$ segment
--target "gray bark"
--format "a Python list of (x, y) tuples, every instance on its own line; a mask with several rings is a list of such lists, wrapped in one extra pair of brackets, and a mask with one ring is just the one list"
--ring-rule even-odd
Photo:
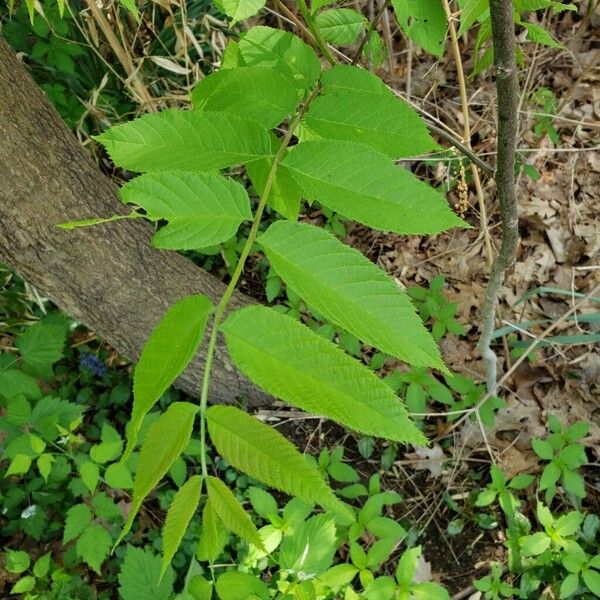
[[(128, 212), (118, 199), (116, 185), (100, 172), (95, 163), (73, 135), (6, 43), (0, 37), (0, 259), (74, 318), (94, 331), (122, 354), (135, 361), (150, 332), (170, 304), (185, 295), (201, 292), (218, 302), (225, 286), (217, 279), (176, 253), (157, 250), (150, 245), (152, 226), (139, 220), (114, 222), (103, 226), (67, 231), (55, 227), (61, 222)], [(217, 350), (211, 388), (210, 402), (233, 402), (238, 396), (255, 405), (264, 402), (267, 398), (234, 368), (222, 343)], [(177, 383), (178, 388), (195, 397), (199, 396), (202, 363), (202, 350)], [(238, 292), (232, 300), (231, 310), (247, 304), (251, 301)]]

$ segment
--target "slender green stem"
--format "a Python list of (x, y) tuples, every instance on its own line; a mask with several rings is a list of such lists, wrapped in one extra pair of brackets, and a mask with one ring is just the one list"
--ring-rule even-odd
[(206, 459), (206, 425), (205, 414), (208, 402), (211, 372), (218, 336), (218, 332), (228, 305), (241, 276), (247, 259), (256, 240), (260, 224), (279, 166), (285, 157), (286, 151), (299, 124), (311, 103), (320, 91), (320, 84), (317, 84), (305, 101), (288, 128), (271, 166), (253, 221), (248, 237), (240, 255), (233, 275), (221, 299), (216, 308), (206, 356), (205, 367), (202, 383), (200, 401), (200, 424), (201, 464), (202, 474), (205, 478), (208, 474)]
[(298, 6), (310, 32), (311, 33), (318, 48), (330, 64), (333, 67), (337, 62), (324, 39), (320, 30), (316, 24), (312, 14), (305, 0), (298, 0)]

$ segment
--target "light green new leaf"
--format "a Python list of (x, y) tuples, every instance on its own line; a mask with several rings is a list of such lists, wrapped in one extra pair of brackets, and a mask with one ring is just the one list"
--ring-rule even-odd
[(265, 67), (240, 67), (233, 69), (227, 69), (218, 71), (201, 80), (192, 92), (191, 97), (194, 108), (205, 111), (217, 111), (233, 114), (256, 121), (268, 128), (272, 128), (280, 124), (286, 117), (292, 113), (298, 101), (298, 94), (293, 82), (289, 77)]
[(244, 412), (232, 406), (211, 406), (206, 413), (210, 435), (217, 450), (230, 464), (263, 483), (309, 502), (316, 503), (337, 513), (348, 520), (353, 520), (353, 514), (342, 502), (338, 500), (317, 469), (307, 461), (289, 441), (273, 428), (266, 425)]
[(255, 15), (264, 7), (266, 0), (215, 0), (215, 4), (219, 10), (232, 19), (232, 25), (242, 20), (246, 19)]
[(427, 51), (437, 56), (442, 56), (447, 28), (447, 21), (442, 3), (435, 0), (392, 0), (392, 4), (402, 31), (413, 41)]
[(389, 386), (363, 365), (340, 350), (337, 346), (290, 317), (266, 307), (254, 306), (235, 311), (221, 327), (225, 333), (228, 350), (234, 362), (243, 373), (267, 392), (307, 411), (324, 416), (362, 433), (403, 442), (423, 444), (427, 441), (411, 422), (401, 402)]
[(143, 501), (168, 471), (174, 461), (178, 458), (189, 442), (197, 409), (193, 404), (185, 402), (177, 402), (170, 405), (164, 414), (159, 417), (150, 427), (144, 439), (140, 453), (133, 489), (133, 497), (132, 506), (127, 520), (115, 546), (121, 542), (130, 529)]
[(220, 479), (211, 476), (207, 476), (206, 480), (208, 496), (216, 513), (227, 529), (249, 543), (264, 551), (264, 544), (254, 524), (245, 510), (240, 504), (233, 493)]
[(423, 121), (409, 105), (397, 97), (374, 75), (363, 69), (347, 65), (334, 66), (322, 76), (323, 91), (321, 95), (314, 100), (302, 124), (320, 137), (358, 142), (370, 146), (392, 158), (415, 156), (433, 150), (438, 147), (429, 134)]
[(224, 113), (174, 110), (166, 110), (159, 113), (146, 115), (127, 123), (113, 127), (95, 138), (103, 144), (114, 163), (118, 166), (137, 172), (174, 170), (212, 171), (268, 156), (270, 152), (270, 142), (267, 130), (258, 123), (238, 116)]
[(386, 156), (364, 145), (346, 141), (319, 140), (303, 142), (294, 147), (282, 163), (283, 168), (288, 169), (307, 198), (319, 201), (330, 209), (350, 219), (356, 220), (376, 229), (404, 234), (434, 234), (452, 227), (469, 227), (449, 207), (444, 196), (403, 168), (395, 166)]
[(121, 461), (122, 464), (128, 459), (135, 445), (141, 424), (145, 416), (167, 389), (186, 367), (197, 351), (204, 335), (207, 319), (212, 309), (212, 302), (205, 295), (193, 295), (181, 299), (171, 306), (154, 329), (142, 350), (139, 361), (135, 367), (133, 389), (134, 399), (131, 419), (127, 429), (127, 445)]
[(161, 576), (165, 573), (168, 568), (170, 563), (178, 549), (191, 519), (196, 512), (200, 498), (202, 489), (202, 478), (199, 476), (193, 476), (177, 491), (169, 507), (166, 518), (162, 534), (162, 561)]
[(235, 234), (241, 222), (252, 218), (248, 195), (243, 186), (233, 180), (214, 173), (197, 173), (181, 171), (167, 171), (146, 174), (133, 179), (120, 189), (120, 196), (124, 202), (137, 204), (146, 210), (148, 218), (152, 220), (164, 219), (169, 222), (154, 235), (153, 243), (156, 247), (179, 250), (201, 249), (227, 241)]
[(327, 320), (339, 326), (368, 343), (411, 364), (445, 369), (435, 342), (424, 326), (406, 293), (399, 288), (388, 275), (357, 251), (347, 246), (323, 229), (306, 224), (277, 221), (258, 239), (271, 265), (289, 287)]
[(197, 559), (203, 561), (214, 562), (223, 551), (227, 541), (227, 531), (223, 523), (216, 513), (214, 508), (210, 499), (207, 499), (203, 510), (201, 534), (196, 555)]
[(80, 535), (88, 526), (92, 521), (92, 514), (90, 508), (85, 504), (81, 503), (73, 505), (69, 508), (66, 514), (65, 524), (63, 534), (63, 544), (66, 544)]
[(363, 29), (364, 18), (358, 11), (347, 8), (338, 8), (324, 11), (318, 14), (315, 19), (315, 23), (321, 32), (325, 40), (333, 44), (340, 45), (348, 45), (354, 43)]
[(319, 60), (313, 49), (291, 33), (263, 26), (257, 26), (249, 30), (241, 39), (239, 43), (239, 50), (246, 66), (258, 66), (271, 69), (293, 80), (298, 88), (305, 89), (312, 85), (320, 75), (321, 69)]

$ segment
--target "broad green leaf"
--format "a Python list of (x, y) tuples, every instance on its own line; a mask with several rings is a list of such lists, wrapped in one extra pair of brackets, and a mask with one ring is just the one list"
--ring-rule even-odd
[[(300, 210), (301, 198), (301, 191), (290, 173), (284, 169), (277, 169), (271, 187), (268, 200), (268, 204), (280, 214), (290, 220), (296, 221)], [(269, 157), (246, 164), (246, 171), (259, 195), (263, 194), (266, 182), (273, 163), (273, 158)], [(272, 152), (274, 156), (279, 148), (280, 142), (272, 135)]]
[(424, 326), (406, 293), (382, 270), (357, 251), (345, 245), (324, 229), (306, 224), (277, 221), (258, 240), (273, 268), (291, 289), (327, 320), (339, 326), (368, 343), (411, 364), (445, 369), (435, 342)]
[(201, 249), (224, 242), (233, 237), (242, 221), (253, 219), (247, 192), (241, 184), (233, 180), (214, 173), (197, 173), (181, 171), (167, 171), (146, 174), (133, 179), (120, 189), (120, 196), (124, 202), (137, 204), (145, 210), (150, 220), (167, 220), (168, 224), (160, 229), (153, 238), (153, 245), (160, 248), (183, 250)]
[(320, 75), (321, 69), (319, 60), (313, 49), (291, 33), (263, 26), (257, 26), (249, 30), (241, 39), (239, 43), (240, 52), (246, 66), (258, 66), (271, 69), (292, 79), (298, 88), (305, 89), (312, 85)]
[(78, 539), (76, 545), (76, 549), (77, 553), (88, 566), (98, 574), (101, 575), (101, 566), (104, 561), (109, 555), (112, 539), (108, 531), (102, 525), (95, 523), (86, 528)]
[(115, 460), (121, 454), (123, 443), (121, 438), (117, 431), (107, 422), (102, 425), (101, 436), (101, 442), (92, 446), (90, 450), (90, 458), (95, 462), (101, 464)]
[(405, 35), (425, 50), (437, 56), (441, 56), (444, 49), (447, 27), (446, 16), (441, 2), (434, 0), (391, 0), (400, 26)]
[(36, 582), (35, 577), (30, 575), (26, 575), (20, 579), (12, 586), (11, 590), (11, 594), (19, 594), (26, 593), (31, 591), (35, 588)]
[(214, 562), (223, 551), (227, 541), (227, 530), (213, 507), (210, 497), (205, 504), (202, 517), (202, 526), (198, 548), (196, 556), (198, 560)]
[(397, 97), (374, 75), (363, 69), (347, 65), (338, 65), (323, 74), (322, 78), (323, 90), (320, 96), (313, 101), (307, 114), (301, 124), (322, 138), (359, 142), (378, 150), (392, 158), (415, 156), (436, 149), (437, 145), (429, 134), (423, 121), (409, 105)]
[(52, 378), (52, 365), (62, 358), (68, 326), (68, 322), (64, 319), (59, 319), (52, 316), (37, 322), (26, 329), (24, 333), (18, 336), (15, 344), (21, 354), (25, 368), (31, 375), (48, 379)]
[(175, 578), (175, 572), (170, 568), (161, 576), (161, 559), (153, 553), (149, 546), (143, 549), (128, 545), (118, 578), (119, 584), (119, 598), (126, 600), (171, 600), (173, 596), (173, 586)]
[(587, 587), (595, 596), (600, 597), (600, 573), (592, 569), (585, 569), (582, 573), (583, 580)]
[(340, 45), (348, 45), (354, 43), (363, 29), (364, 19), (362, 15), (357, 11), (349, 8), (338, 8), (324, 11), (318, 14), (315, 19), (315, 23), (321, 32), (325, 40), (333, 44)]
[(255, 15), (264, 7), (266, 0), (215, 0), (215, 4), (219, 10), (232, 19), (232, 25), (242, 20), (246, 19)]
[(216, 513), (228, 530), (235, 534), (250, 544), (254, 545), (260, 549), (264, 549), (264, 546), (256, 527), (245, 510), (240, 504), (233, 493), (220, 479), (211, 476), (207, 476), (206, 480), (208, 496)]
[(98, 465), (91, 461), (86, 461), (79, 466), (79, 471), (83, 482), (85, 486), (93, 496), (100, 479)]
[(269, 129), (278, 125), (293, 112), (298, 100), (298, 94), (293, 82), (290, 78), (265, 67), (240, 67), (233, 69), (226, 69), (215, 72), (200, 81), (192, 92), (191, 97), (194, 108), (206, 111), (216, 111), (233, 114), (257, 121)]
[(528, 40), (538, 43), (551, 48), (563, 49), (564, 45), (557, 41), (550, 32), (540, 25), (536, 23), (531, 23), (524, 21), (520, 24), (524, 26), (527, 32), (527, 36)]
[(130, 529), (143, 501), (168, 471), (171, 466), (188, 444), (191, 434), (197, 409), (193, 404), (185, 402), (177, 402), (170, 405), (164, 414), (159, 417), (148, 430), (141, 448), (133, 489), (133, 499), (131, 509), (126, 523), (120, 534), (115, 546), (121, 542)]
[(114, 163), (118, 166), (137, 172), (174, 170), (212, 171), (268, 156), (270, 152), (270, 142), (267, 130), (258, 123), (235, 115), (213, 112), (166, 110), (159, 113), (146, 115), (127, 123), (113, 127), (95, 138), (103, 144)]
[(308, 199), (319, 201), (328, 208), (350, 219), (356, 220), (376, 229), (404, 234), (435, 234), (455, 226), (468, 227), (449, 207), (444, 196), (403, 168), (395, 166), (386, 156), (364, 145), (346, 141), (320, 140), (302, 142), (293, 148), (281, 165), (288, 169)]
[(400, 400), (388, 386), (371, 371), (343, 352), (337, 346), (290, 317), (266, 307), (254, 306), (235, 311), (223, 325), (229, 352), (234, 362), (243, 373), (267, 392), (307, 411), (324, 416), (363, 433), (399, 441), (423, 444), (427, 441), (411, 422)]
[(21, 394), (29, 399), (35, 400), (40, 398), (42, 394), (34, 378), (26, 373), (18, 369), (6, 369), (0, 371), (0, 397), (4, 397), (8, 399), (15, 397)]
[(258, 576), (252, 574), (233, 571), (227, 571), (218, 576), (216, 583), (216, 590), (220, 600), (269, 600), (270, 596), (268, 587), (261, 580)]
[(278, 506), (276, 501), (272, 495), (266, 491), (257, 487), (253, 486), (248, 489), (248, 495), (253, 508), (256, 513), (264, 519), (269, 520), (278, 515)]
[(317, 469), (306, 460), (290, 442), (277, 431), (244, 412), (232, 406), (211, 406), (206, 413), (210, 435), (217, 450), (230, 464), (263, 483), (309, 502), (315, 502), (349, 520), (353, 520), (353, 514), (335, 495), (326, 483)]
[(212, 309), (212, 302), (204, 295), (193, 295), (181, 299), (171, 306), (151, 334), (142, 351), (134, 372), (134, 382), (133, 387), (134, 399), (131, 419), (127, 431), (127, 445), (120, 463), (126, 462), (134, 448), (142, 421), (148, 412), (186, 367), (197, 351), (204, 335), (207, 319)]
[(162, 562), (161, 575), (164, 575), (180, 545), (190, 521), (197, 509), (201, 494), (202, 488), (202, 478), (197, 475), (190, 478), (176, 493), (168, 509), (162, 535), (162, 551), (163, 557)]
[(11, 573), (15, 574), (19, 574), (27, 570), (31, 564), (31, 560), (29, 554), (22, 550), (15, 550), (7, 549), (4, 556), (6, 570)]
[(312, 0), (310, 3), (310, 8), (311, 12), (313, 15), (319, 11), (320, 9), (335, 3), (337, 1), (335, 0)]

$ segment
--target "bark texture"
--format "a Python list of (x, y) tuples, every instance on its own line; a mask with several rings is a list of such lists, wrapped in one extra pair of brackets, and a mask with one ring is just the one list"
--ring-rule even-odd
[[(118, 199), (116, 186), (102, 174), (4, 41), (0, 37), (0, 259), (27, 281), (39, 289), (70, 315), (88, 327), (130, 359), (136, 360), (149, 333), (170, 304), (188, 294), (202, 292), (217, 302), (226, 287), (221, 282), (180, 255), (155, 249), (149, 244), (153, 228), (140, 220), (115, 222), (93, 228), (65, 231), (55, 227), (60, 222), (129, 212)], [(232, 402), (239, 396), (255, 406), (268, 399), (234, 368), (221, 343), (217, 350), (211, 385), (210, 402)], [(178, 387), (194, 397), (199, 395), (203, 361), (200, 354), (177, 382)], [(237, 292), (229, 308), (235, 309), (251, 301)]]

